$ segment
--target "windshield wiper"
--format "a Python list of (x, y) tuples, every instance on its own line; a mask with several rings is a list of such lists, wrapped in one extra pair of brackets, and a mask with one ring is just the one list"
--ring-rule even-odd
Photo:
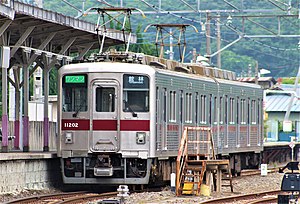
[(126, 100), (123, 100), (124, 104), (125, 102), (125, 107), (129, 109), (129, 110), (132, 114), (133, 117), (137, 117), (137, 112), (136, 114)]
[(83, 104), (84, 104), (86, 100), (83, 100), (80, 104), (78, 108), (74, 114), (73, 112), (73, 117), (76, 118), (77, 117), (79, 112), (83, 106)]

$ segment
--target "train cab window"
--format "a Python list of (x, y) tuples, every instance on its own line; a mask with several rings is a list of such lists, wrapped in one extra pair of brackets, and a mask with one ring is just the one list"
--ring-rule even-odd
[(65, 112), (76, 112), (77, 115), (78, 113), (79, 112), (86, 112), (87, 110), (87, 103), (88, 105), (87, 96), (88, 91), (87, 88), (87, 75), (80, 75), (76, 74), (74, 75), (67, 75), (63, 76), (62, 81), (62, 111)]
[(123, 111), (126, 112), (149, 112), (149, 79), (147, 76), (141, 75), (134, 75), (124, 74), (123, 79)]
[(97, 87), (96, 90), (96, 111), (99, 112), (114, 112), (115, 110), (115, 89), (110, 87)]

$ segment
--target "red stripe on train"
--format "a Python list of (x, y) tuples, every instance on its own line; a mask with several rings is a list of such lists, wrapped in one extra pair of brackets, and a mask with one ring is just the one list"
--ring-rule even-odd
[[(120, 123), (120, 130), (123, 131), (149, 131), (150, 129), (150, 120), (121, 120)], [(89, 124), (91, 120), (85, 119), (62, 119), (62, 130), (74, 130), (78, 131), (83, 130), (90, 130)], [(117, 130), (117, 120), (93, 120), (93, 130), (98, 131), (113, 131)]]
[(93, 130), (97, 130), (97, 131), (101, 130), (106, 131), (116, 131), (117, 129), (117, 120), (93, 120)]
[(121, 131), (149, 131), (150, 129), (150, 120), (121, 120), (121, 122), (120, 127)]

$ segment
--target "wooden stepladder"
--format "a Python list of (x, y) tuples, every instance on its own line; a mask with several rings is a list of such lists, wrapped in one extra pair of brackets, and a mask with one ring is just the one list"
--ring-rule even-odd
[(211, 136), (211, 129), (208, 127), (185, 127), (181, 141), (176, 164), (176, 195), (179, 196), (183, 194), (189, 194), (200, 195), (200, 191), (201, 185), (203, 181), (204, 175), (206, 171), (207, 161), (214, 158), (213, 144)]
[[(203, 184), (204, 176), (206, 176), (206, 184), (211, 185), (209, 179), (211, 175), (216, 179), (213, 179), (216, 192), (221, 192), (222, 180), (227, 179), (229, 180), (229, 186), (231, 187), (231, 191), (233, 191), (229, 160), (217, 160), (215, 157), (213, 140), (210, 127), (185, 127), (182, 137), (176, 163), (176, 195), (179, 196), (183, 194), (200, 195), (201, 184)], [(226, 175), (223, 179), (222, 177)]]

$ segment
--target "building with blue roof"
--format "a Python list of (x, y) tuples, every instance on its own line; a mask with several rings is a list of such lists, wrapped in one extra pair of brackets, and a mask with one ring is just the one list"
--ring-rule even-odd
[[(300, 141), (299, 135), (300, 133), (300, 98), (298, 93), (299, 88), (295, 89), (294, 85), (280, 85), (280, 89), (276, 88), (278, 90), (265, 90), (265, 99), (264, 97), (265, 105), (265, 110), (266, 132), (267, 137), (265, 141), (291, 141), (294, 137), (296, 141)], [(292, 124), (292, 131), (288, 132), (283, 131), (283, 123), (286, 114), (289, 108), (290, 105), (290, 113), (288, 119)]]

